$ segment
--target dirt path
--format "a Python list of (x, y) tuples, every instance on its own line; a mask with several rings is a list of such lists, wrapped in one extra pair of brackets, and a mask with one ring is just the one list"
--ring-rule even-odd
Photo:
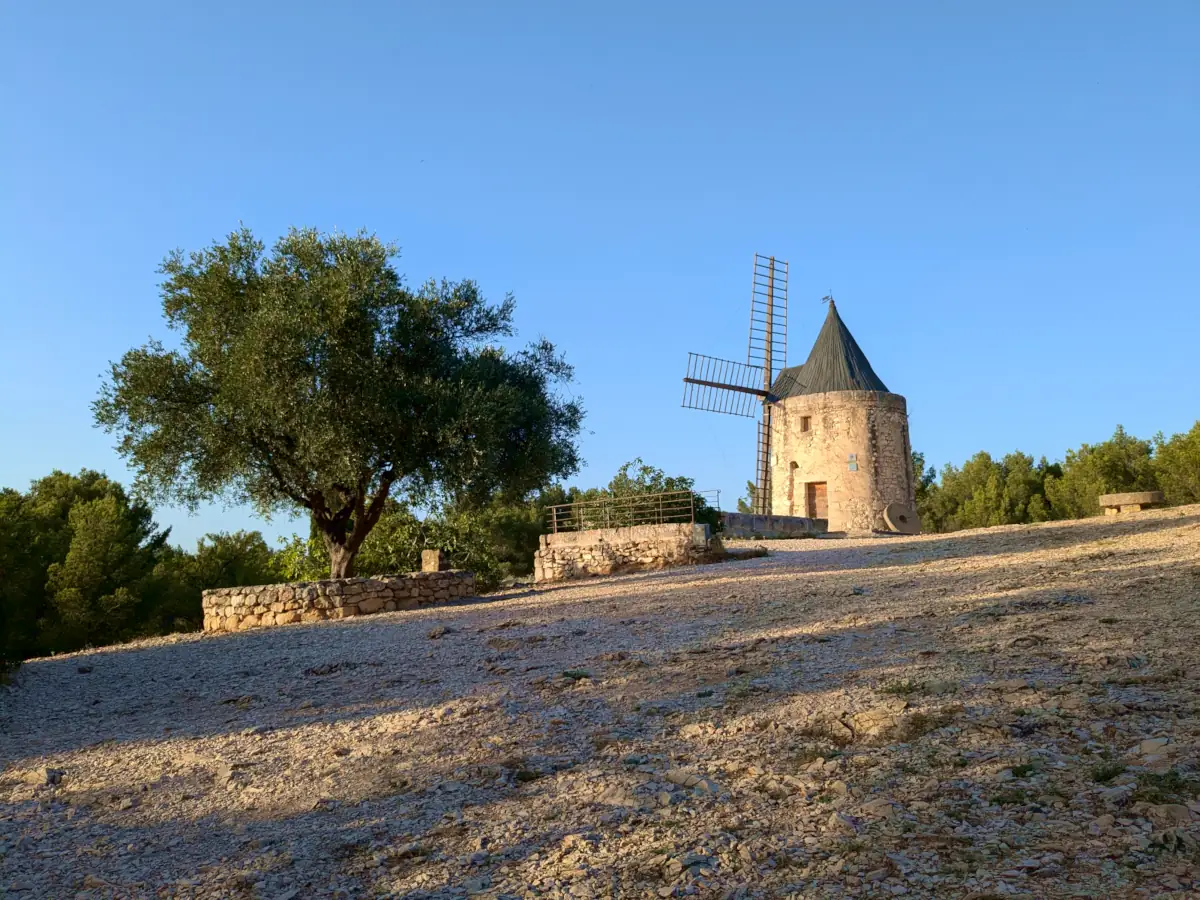
[(1200, 897), (1200, 506), (1123, 517), (907, 539), (771, 542), (768, 559), (588, 582), (479, 604), (210, 637), (191, 635), (30, 662), (0, 700), (0, 887), (12, 896), (57, 898), (560, 897)]

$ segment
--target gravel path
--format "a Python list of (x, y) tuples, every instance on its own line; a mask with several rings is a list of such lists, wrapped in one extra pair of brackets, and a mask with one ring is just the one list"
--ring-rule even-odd
[(0, 896), (49, 898), (606, 897), (1198, 897), (1200, 885), (1200, 506), (1122, 517), (914, 538), (770, 542), (770, 558), (595, 581), (451, 607), (216, 636), (177, 636), (27, 663), (0, 700)]

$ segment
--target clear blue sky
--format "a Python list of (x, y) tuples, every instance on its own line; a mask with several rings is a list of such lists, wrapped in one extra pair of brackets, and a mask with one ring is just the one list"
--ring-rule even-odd
[[(20, 488), (51, 469), (100, 468), (129, 481), (109, 436), (92, 427), (89, 408), (108, 362), (153, 335), (163, 336), (154, 267), (171, 248), (199, 248), (244, 222), (269, 242), (290, 224), (373, 231), (402, 245), (401, 269), (413, 280), (472, 277), (496, 300), (513, 291), (523, 337), (549, 336), (578, 368), (575, 390), (588, 408), (581, 484), (604, 483), (620, 463), (636, 455), (734, 499), (753, 470), (753, 422), (680, 409), (686, 352), (744, 358), (753, 252), (772, 253), (791, 260), (791, 362), (802, 362), (825, 314), (819, 300), (828, 291), (882, 379), (909, 400), (913, 444), (940, 465), (983, 449), (1060, 457), (1066, 447), (1106, 438), (1118, 422), (1138, 435), (1185, 430), (1200, 416), (1200, 3), (962, 2), (758, 4), (683, 3), (5, 3), (0, 18), (3, 125), (0, 143), (0, 484)], [(158, 517), (183, 544), (214, 528), (261, 527), (273, 539), (288, 523), (264, 525), (247, 510), (211, 508), (194, 517), (164, 508)]]

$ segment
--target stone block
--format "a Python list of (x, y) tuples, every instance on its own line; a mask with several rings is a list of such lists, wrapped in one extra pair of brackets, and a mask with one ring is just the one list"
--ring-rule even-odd
[(421, 572), (434, 573), (449, 569), (449, 561), (447, 556), (443, 550), (423, 550), (421, 556)]
[(376, 596), (369, 596), (364, 599), (360, 600), (357, 605), (358, 612), (364, 614), (370, 614), (380, 611), (383, 607), (385, 602), (382, 597)]
[(1139, 491), (1101, 495), (1098, 499), (1099, 505), (1106, 508), (1114, 507), (1122, 511), (1137, 511), (1143, 508), (1163, 503), (1165, 499), (1163, 492), (1159, 491)]

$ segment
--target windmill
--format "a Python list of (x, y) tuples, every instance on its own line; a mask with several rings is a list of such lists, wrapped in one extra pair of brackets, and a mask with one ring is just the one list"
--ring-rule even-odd
[(771, 427), (772, 403), (778, 399), (772, 392), (779, 371), (786, 366), (788, 262), (755, 253), (753, 270), (748, 351), (746, 364), (689, 352), (684, 392), (683, 407), (759, 419), (755, 475), (754, 513), (769, 515), (771, 510)]

